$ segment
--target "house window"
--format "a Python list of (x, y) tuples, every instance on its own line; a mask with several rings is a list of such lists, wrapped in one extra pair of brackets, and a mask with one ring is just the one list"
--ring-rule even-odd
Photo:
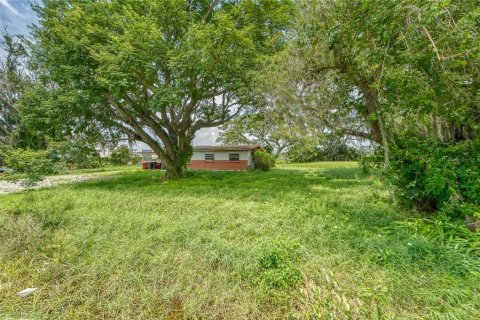
[(205, 154), (205, 161), (213, 161), (215, 160), (214, 155), (215, 154)]
[(229, 161), (238, 161), (240, 160), (239, 153), (233, 153), (229, 154)]

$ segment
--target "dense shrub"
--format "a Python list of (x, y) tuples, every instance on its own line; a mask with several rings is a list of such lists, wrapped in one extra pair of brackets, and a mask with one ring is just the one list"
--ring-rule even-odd
[(98, 153), (95, 148), (95, 147), (88, 143), (83, 141), (74, 141), (69, 140), (61, 142), (50, 142), (49, 149), (55, 154), (59, 161), (63, 163), (68, 169), (82, 169), (95, 168), (100, 166), (100, 162), (99, 160)]
[(64, 167), (62, 165), (50, 150), (38, 150), (15, 148), (9, 146), (0, 147), (0, 157), (1, 165), (6, 167), (7, 173), (1, 176), (12, 181), (16, 181), (20, 180), (22, 185), (29, 187), (34, 185), (39, 181), (43, 179), (43, 176), (50, 174), (56, 174), (62, 171)]
[(5, 177), (14, 181), (21, 180), (23, 184), (30, 186), (41, 180), (46, 175), (57, 174), (69, 169), (98, 167), (100, 163), (95, 149), (84, 142), (76, 141), (67, 141), (63, 142), (50, 142), (47, 149), (36, 150), (25, 148), (14, 148), (10, 146), (4, 146), (0, 148), (0, 164), (6, 168), (8, 173)]
[(61, 166), (58, 165), (58, 162), (54, 155), (48, 150), (36, 150), (7, 147), (3, 147), (1, 150), (1, 159), (3, 165), (7, 168), (12, 170), (17, 173), (47, 174), (59, 173)]
[(420, 209), (428, 211), (441, 210), (451, 217), (458, 217), (463, 218), (467, 216), (479, 217), (480, 213), (480, 146), (478, 142), (459, 142), (451, 144), (441, 144), (426, 140), (422, 142), (408, 137), (400, 140), (391, 150), (391, 156), (390, 163), (385, 170), (384, 178), (396, 189), (397, 196), (401, 202), (412, 205)]
[(274, 156), (266, 152), (262, 151), (256, 151), (254, 154), (254, 160), (255, 168), (260, 170), (267, 171), (271, 170), (274, 166), (275, 164), (275, 160)]
[(289, 148), (288, 153), (287, 151), (286, 157), (289, 162), (294, 162), (299, 163), (319, 161), (320, 156), (319, 154), (319, 150), (317, 147), (313, 146), (305, 146), (298, 144), (300, 145), (295, 145)]
[(109, 160), (111, 164), (116, 165), (126, 165), (130, 163), (134, 160), (130, 153), (130, 149), (126, 146), (120, 146), (114, 150), (111, 155)]

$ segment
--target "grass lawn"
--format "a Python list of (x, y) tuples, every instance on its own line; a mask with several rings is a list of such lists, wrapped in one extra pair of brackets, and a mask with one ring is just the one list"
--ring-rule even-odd
[[(177, 181), (162, 181), (160, 172), (123, 171), (117, 178), (0, 196), (0, 319), (338, 319), (478, 319), (480, 304), (478, 261), (468, 253), (434, 243), (414, 233), (401, 222), (418, 216), (413, 212), (400, 210), (389, 203), (389, 195), (378, 180), (363, 176), (355, 163), (316, 163), (303, 165), (283, 164), (269, 172), (190, 172), (188, 178)], [(39, 291), (27, 298), (19, 298), (15, 293), (27, 287), (38, 287)]]

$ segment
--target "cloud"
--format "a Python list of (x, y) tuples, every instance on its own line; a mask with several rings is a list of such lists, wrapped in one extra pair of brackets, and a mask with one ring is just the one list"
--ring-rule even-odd
[[(12, 35), (29, 35), (29, 25), (37, 22), (37, 17), (31, 6), (31, 3), (37, 3), (39, 0), (0, 0), (0, 39), (5, 32), (7, 32)], [(5, 51), (0, 46), (0, 58), (5, 56)]]
[(37, 22), (37, 17), (31, 6), (31, 3), (36, 3), (36, 0), (31, 1), (27, 0), (20, 0), (16, 1), (12, 0), (0, 0), (0, 33), (7, 32), (13, 35), (21, 34), (24, 35), (28, 35), (29, 31), (28, 26), (32, 24)]
[(216, 141), (219, 135), (219, 130), (218, 126), (213, 128), (205, 128), (201, 129), (197, 132), (193, 141), (193, 145), (215, 145), (219, 144)]
[(22, 16), (14, 6), (10, 4), (9, 0), (0, 0), (0, 6), (4, 6), (5, 7), (12, 13), (18, 17), (22, 17)]

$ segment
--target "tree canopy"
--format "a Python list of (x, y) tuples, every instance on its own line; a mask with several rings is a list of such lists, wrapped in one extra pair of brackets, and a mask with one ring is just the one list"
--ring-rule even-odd
[(285, 28), (288, 23), (292, 7), (290, 1), (196, 1), (174, 0), (145, 1), (139, 0), (85, 2), (80, 0), (63, 1), (47, 0), (36, 7), (39, 17), (39, 24), (34, 31), (34, 36), (37, 41), (36, 54), (45, 74), (69, 101), (85, 111), (94, 113), (97, 120), (120, 129), (137, 140), (145, 142), (158, 154), (167, 167), (167, 176), (172, 177), (181, 177), (191, 155), (191, 145), (194, 135), (199, 129), (217, 126), (233, 118), (245, 106), (251, 105), (250, 82), (251, 72), (257, 68), (262, 57), (273, 53), (282, 47)]
[(274, 78), (289, 79), (288, 86), (272, 87), (272, 93), (295, 101), (300, 111), (315, 118), (330, 130), (370, 140), (384, 154), (379, 157), (386, 181), (391, 183), (401, 200), (427, 210), (441, 210), (479, 216), (480, 194), (472, 181), (479, 181), (480, 86), (480, 8), (477, 1), (422, 1), (410, 0), (396, 1), (372, 0), (338, 1), (301, 1), (291, 55), (285, 56), (283, 67), (273, 64)]

